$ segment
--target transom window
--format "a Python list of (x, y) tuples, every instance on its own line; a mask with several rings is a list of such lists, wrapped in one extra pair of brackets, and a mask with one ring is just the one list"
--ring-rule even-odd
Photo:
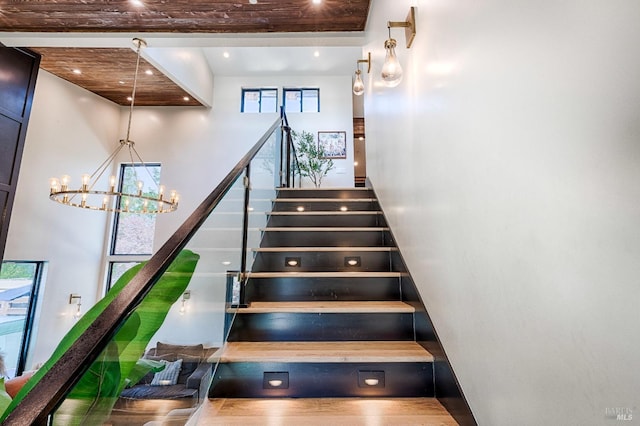
[(284, 96), (284, 108), (287, 113), (296, 112), (320, 112), (320, 103), (319, 88), (284, 88), (283, 90)]
[(241, 112), (246, 113), (273, 113), (278, 111), (278, 90), (273, 88), (259, 88), (257, 89), (242, 89), (242, 99)]

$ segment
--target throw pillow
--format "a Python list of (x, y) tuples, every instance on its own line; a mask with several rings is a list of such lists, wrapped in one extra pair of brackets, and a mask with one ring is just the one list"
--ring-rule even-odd
[(186, 384), (187, 380), (193, 373), (197, 368), (201, 360), (199, 357), (194, 357), (187, 355), (181, 354), (177, 354), (178, 358), (183, 360), (182, 367), (178, 377), (177, 384)]
[(178, 377), (182, 364), (182, 359), (178, 359), (177, 361), (173, 362), (162, 360), (161, 362), (166, 364), (165, 369), (161, 371), (154, 374), (154, 377), (151, 383), (152, 386), (157, 386), (176, 385)]

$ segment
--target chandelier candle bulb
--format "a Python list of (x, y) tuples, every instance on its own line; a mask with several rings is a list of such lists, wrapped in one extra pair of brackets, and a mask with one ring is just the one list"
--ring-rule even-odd
[(81, 203), (81, 207), (86, 207), (86, 203), (87, 195), (86, 193), (83, 193), (81, 197), (82, 199)]
[(60, 183), (58, 178), (51, 178), (50, 181), (50, 195), (59, 191)]
[(101, 210), (106, 210), (108, 199), (108, 197), (104, 197), (103, 200)]
[(66, 191), (68, 189), (68, 185), (70, 181), (70, 176), (68, 175), (63, 175), (61, 178), (61, 189), (62, 191)]
[[(164, 193), (166, 188), (165, 187), (164, 185), (160, 185), (159, 188), (159, 195), (158, 199), (161, 200), (163, 200)], [(161, 208), (158, 210), (162, 210)]]
[(88, 188), (90, 181), (90, 175), (88, 174), (83, 174), (82, 177), (82, 191), (85, 192), (89, 189)]
[(110, 192), (115, 192), (116, 178), (117, 177), (113, 176), (114, 175), (110, 176), (109, 183)]

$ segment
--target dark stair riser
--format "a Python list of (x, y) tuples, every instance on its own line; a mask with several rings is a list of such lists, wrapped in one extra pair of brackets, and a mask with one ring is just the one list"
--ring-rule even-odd
[(382, 341), (389, 340), (410, 341), (415, 339), (413, 327), (413, 314), (407, 313), (241, 313), (236, 316), (234, 324), (228, 338), (229, 342), (248, 341)]
[(292, 199), (299, 198), (331, 198), (342, 199), (375, 198), (375, 193), (371, 190), (357, 190), (346, 188), (337, 190), (333, 189), (320, 190), (316, 189), (298, 189), (292, 190), (282, 189), (278, 191), (278, 198)]
[(248, 303), (254, 302), (299, 301), (376, 301), (401, 300), (399, 278), (388, 277), (380, 278), (299, 278), (291, 277), (289, 278), (270, 278), (250, 279), (245, 290)]
[(346, 230), (336, 231), (321, 230), (305, 231), (276, 231), (268, 230), (263, 233), (262, 247), (307, 247), (311, 246), (318, 247), (386, 247), (391, 245), (390, 237), (386, 231), (350, 231)]
[[(296, 251), (293, 247), (289, 252), (257, 252), (252, 268), (253, 272), (396, 272), (391, 270), (391, 252), (387, 250), (383, 251), (332, 251), (328, 252), (322, 251)], [(296, 266), (292, 266), (287, 263), (293, 259), (298, 262)], [(349, 265), (349, 261), (359, 262), (355, 265)]]
[(321, 215), (307, 214), (288, 214), (286, 215), (271, 215), (267, 223), (269, 227), (370, 227), (368, 226), (377, 227), (386, 226), (381, 215), (375, 214), (333, 214), (329, 215), (325, 214)]
[(273, 204), (273, 211), (280, 212), (293, 212), (297, 211), (298, 207), (303, 207), (305, 211), (319, 211), (340, 212), (342, 207), (346, 207), (350, 211), (379, 211), (379, 206), (377, 202), (369, 200), (361, 201), (351, 201), (347, 200), (343, 201), (306, 201), (288, 202), (276, 200)]
[[(243, 363), (221, 363), (216, 371), (214, 384), (209, 391), (209, 398), (230, 398), (285, 397), (301, 398), (330, 397), (434, 397), (433, 370), (432, 363)], [(264, 372), (269, 373), (276, 372), (288, 372), (288, 389), (264, 389)], [(359, 383), (359, 370), (361, 378), (374, 370), (378, 376), (383, 372), (384, 387), (370, 387)]]

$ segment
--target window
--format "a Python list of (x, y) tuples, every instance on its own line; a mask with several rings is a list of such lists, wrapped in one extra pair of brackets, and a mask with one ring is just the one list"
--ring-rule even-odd
[(128, 261), (126, 262), (109, 262), (109, 267), (107, 281), (107, 291), (112, 288), (119, 278), (128, 270), (142, 262)]
[(0, 264), (0, 347), (3, 353), (6, 372), (6, 377), (11, 378), (21, 374), (25, 369), (26, 360), (30, 344), (30, 340), (35, 324), (35, 314), (41, 278), (45, 262), (28, 261), (14, 262), (7, 261)]
[[(110, 289), (121, 276), (126, 271), (137, 264), (148, 259), (152, 253), (156, 220), (156, 214), (128, 213), (115, 213), (110, 250), (108, 258), (108, 266), (106, 284), (106, 292)], [(160, 182), (161, 164), (121, 164), (118, 192), (136, 193), (138, 180), (142, 182), (143, 194), (154, 196), (158, 195), (157, 183)], [(141, 203), (141, 200), (131, 200), (131, 203)], [(119, 204), (125, 200), (118, 200)]]
[(294, 112), (320, 112), (319, 89), (315, 88), (306, 88), (298, 89), (284, 88), (284, 108), (287, 113)]
[[(156, 214), (130, 213), (115, 213), (111, 250), (111, 255), (151, 255), (153, 248), (153, 240), (155, 229)], [(120, 171), (119, 188), (120, 192), (136, 193), (137, 181), (143, 182), (143, 193), (154, 196), (158, 195), (157, 183), (160, 179), (161, 166), (157, 164), (123, 164)], [(141, 203), (141, 200), (133, 200), (134, 203)]]
[(246, 113), (273, 113), (278, 111), (278, 95), (277, 97), (278, 90), (271, 88), (261, 88), (259, 89), (242, 89), (242, 101), (241, 112)]

